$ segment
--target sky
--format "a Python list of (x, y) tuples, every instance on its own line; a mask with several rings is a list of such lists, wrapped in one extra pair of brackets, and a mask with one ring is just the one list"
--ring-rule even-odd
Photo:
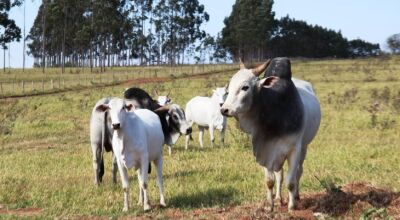
[[(292, 18), (305, 21), (310, 24), (318, 25), (341, 32), (343, 36), (350, 40), (359, 38), (374, 43), (379, 43), (382, 49), (387, 50), (385, 42), (390, 35), (400, 32), (400, 0), (318, 0), (275, 0), (273, 8), (276, 18), (280, 18), (288, 15)], [(221, 31), (224, 26), (223, 21), (231, 12), (235, 0), (198, 0), (205, 6), (205, 10), (210, 14), (210, 21), (204, 25), (204, 29), (214, 37)], [(40, 0), (26, 0), (26, 33), (28, 34), (36, 15), (41, 2)], [(11, 43), (10, 58), (11, 67), (16, 68), (22, 67), (22, 61), (23, 45), (22, 40), (18, 43)], [(15, 19), (16, 23), (22, 30), (23, 24), (23, 7), (13, 8), (11, 12), (11, 18)], [(32, 57), (26, 56), (26, 67), (32, 67), (33, 61)], [(3, 66), (3, 53), (0, 54), (0, 66)], [(6, 65), (9, 65), (7, 51), (6, 58)]]

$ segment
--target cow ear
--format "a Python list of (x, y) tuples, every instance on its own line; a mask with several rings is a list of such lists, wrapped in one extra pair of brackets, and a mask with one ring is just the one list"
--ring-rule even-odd
[(279, 77), (274, 76), (270, 76), (270, 77), (265, 78), (259, 81), (259, 87), (269, 88), (276, 84), (279, 80)]
[(106, 104), (102, 104), (96, 107), (96, 111), (103, 112), (107, 111), (109, 108), (110, 107)]
[(135, 106), (134, 108), (133, 104), (128, 104), (124, 106), (126, 107), (125, 108), (128, 112), (131, 111), (135, 110)]

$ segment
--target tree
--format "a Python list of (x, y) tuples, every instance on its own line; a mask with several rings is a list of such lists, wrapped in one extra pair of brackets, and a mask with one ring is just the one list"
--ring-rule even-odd
[(271, 34), (272, 29), (274, 25), (274, 18), (275, 14), (272, 10), (273, 0), (237, 0), (233, 6), (230, 16), (224, 19), (225, 26), (222, 31), (222, 37), (221, 42), (222, 46), (228, 50), (234, 57), (237, 61), (241, 57), (247, 60), (251, 60), (255, 59), (260, 60), (265, 58), (266, 56), (263, 52), (267, 46), (267, 40)]
[(12, 7), (19, 6), (22, 4), (22, 0), (13, 0), (15, 1), (7, 0), (2, 0), (0, 3), (0, 31), (1, 29), (0, 36), (0, 44), (2, 47), (4, 51), (4, 72), (5, 70), (5, 51), (7, 48), (7, 44), (15, 40), (19, 41), (21, 37), (21, 30), (15, 23), (15, 21), (9, 18), (9, 13)]
[(387, 44), (389, 48), (392, 52), (394, 54), (400, 54), (400, 33), (392, 35), (387, 39)]

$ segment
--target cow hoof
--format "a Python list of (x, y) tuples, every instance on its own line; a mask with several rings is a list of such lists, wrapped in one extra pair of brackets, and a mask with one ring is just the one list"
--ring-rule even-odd
[(289, 205), (288, 210), (289, 213), (293, 212), (295, 210), (295, 206), (293, 205)]
[(123, 212), (127, 212), (128, 211), (128, 207), (124, 207), (123, 210)]
[(149, 211), (151, 208), (152, 207), (148, 204), (145, 204), (144, 207), (144, 211)]
[(137, 203), (138, 206), (142, 206), (143, 204), (143, 202), (139, 200)]
[(283, 206), (283, 202), (282, 198), (277, 197), (276, 199), (275, 197), (275, 202), (279, 207)]

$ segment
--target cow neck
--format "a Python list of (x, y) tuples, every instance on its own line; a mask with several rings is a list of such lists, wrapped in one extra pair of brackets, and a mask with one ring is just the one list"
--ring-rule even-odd
[(256, 89), (254, 95), (252, 105), (247, 115), (248, 120), (252, 120), (252, 125), (255, 126), (252, 131), (260, 133), (267, 139), (271, 139), (295, 133), (301, 129), (303, 121), (304, 112), (301, 100), (296, 88), (291, 80), (281, 79), (278, 84), (270, 88), (266, 88)]

